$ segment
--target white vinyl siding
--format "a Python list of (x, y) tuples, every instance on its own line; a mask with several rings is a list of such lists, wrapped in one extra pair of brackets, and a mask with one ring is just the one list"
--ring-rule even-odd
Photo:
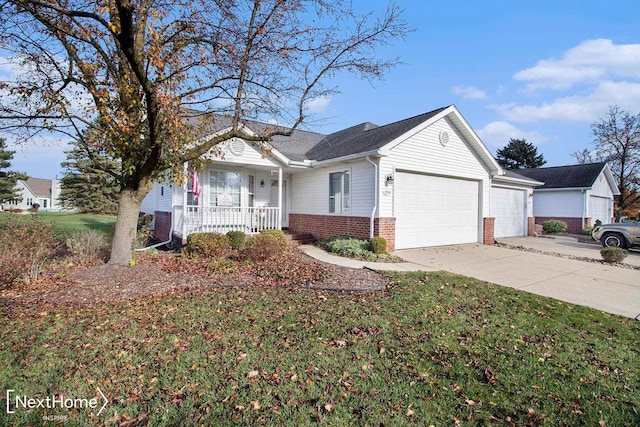
[(498, 238), (502, 237), (523, 236), (527, 236), (527, 225), (526, 208), (527, 190), (519, 189), (497, 187), (493, 187), (491, 197), (491, 216), (495, 218), (494, 227), (494, 237)]
[(405, 172), (396, 172), (394, 185), (396, 194), (395, 210), (396, 216), (396, 248), (401, 249), (419, 247), (445, 245), (477, 242), (479, 238), (479, 220), (478, 211), (479, 181), (475, 181)]
[(173, 192), (174, 185), (170, 183), (156, 183), (152, 189), (143, 200), (141, 207), (141, 212), (152, 214), (156, 211), (169, 212), (172, 210)]
[[(489, 216), (489, 208), (490, 180), (489, 173), (475, 154), (445, 117), (425, 129), (413, 135), (390, 150), (390, 155), (380, 159), (380, 217), (393, 217), (394, 191), (396, 184), (386, 185), (383, 177), (394, 173), (396, 169), (409, 170), (427, 174), (438, 175), (462, 178), (481, 182), (481, 191), (479, 206), (482, 216)], [(450, 137), (446, 146), (440, 145), (439, 136), (441, 131), (446, 131)]]
[(339, 165), (334, 165), (330, 167), (304, 170), (293, 174), (291, 190), (291, 212), (302, 214), (329, 214), (329, 174), (336, 172), (350, 171), (350, 212), (344, 215), (370, 217), (374, 203), (374, 169), (372, 165), (364, 161), (360, 161), (352, 163)]

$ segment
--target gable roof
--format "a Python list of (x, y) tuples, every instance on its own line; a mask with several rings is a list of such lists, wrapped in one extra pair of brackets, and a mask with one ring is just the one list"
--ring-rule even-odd
[(599, 163), (581, 164), (575, 165), (541, 168), (536, 168), (522, 169), (515, 171), (519, 174), (545, 183), (540, 189), (577, 188), (588, 188), (592, 187), (596, 180), (607, 164), (604, 161)]
[(52, 179), (47, 179), (35, 178), (29, 177), (25, 182), (26, 186), (30, 189), (32, 193), (38, 197), (45, 198), (51, 198), (52, 194)]
[[(462, 116), (453, 104), (422, 114), (381, 126), (369, 122), (365, 122), (327, 135), (298, 129), (294, 130), (291, 136), (274, 136), (268, 144), (275, 149), (274, 155), (284, 161), (297, 161), (309, 165), (320, 162), (328, 162), (354, 156), (364, 156), (371, 153), (381, 154), (401, 142), (413, 131), (419, 131), (434, 121), (446, 116), (452, 124), (470, 144), (471, 148), (492, 174), (503, 174), (502, 170), (484, 144)], [(265, 128), (289, 130), (285, 127), (248, 120), (241, 121), (249, 130), (258, 134)], [(213, 129), (219, 132), (232, 126), (232, 117), (215, 115)], [(188, 120), (201, 120), (207, 113), (195, 112)]]
[(378, 126), (370, 122), (366, 122), (329, 135), (306, 153), (307, 158), (318, 161), (322, 161), (371, 151), (382, 148), (390, 142), (441, 112), (449, 107), (444, 107), (416, 116), (395, 122), (382, 126)]

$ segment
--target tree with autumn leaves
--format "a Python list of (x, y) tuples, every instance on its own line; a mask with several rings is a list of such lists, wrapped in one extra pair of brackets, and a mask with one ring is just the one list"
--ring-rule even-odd
[[(116, 178), (121, 186), (110, 264), (127, 264), (131, 258), (138, 213), (142, 201), (157, 180), (169, 177), (181, 183), (185, 162), (199, 162), (220, 143), (236, 137), (261, 145), (275, 135), (287, 135), (310, 119), (308, 103), (336, 92), (329, 80), (339, 72), (349, 72), (370, 80), (380, 78), (398, 59), (378, 59), (376, 49), (394, 39), (402, 39), (409, 30), (397, 6), (392, 4), (378, 14), (356, 12), (349, 1), (331, 0), (0, 0), (0, 48), (9, 52), (22, 73), (17, 79), (0, 83), (0, 130), (26, 140), (45, 130), (65, 134), (119, 162)], [(242, 125), (244, 119), (272, 120), (289, 125), (285, 128), (272, 126), (248, 134)], [(232, 126), (213, 134), (216, 113), (231, 117)]]

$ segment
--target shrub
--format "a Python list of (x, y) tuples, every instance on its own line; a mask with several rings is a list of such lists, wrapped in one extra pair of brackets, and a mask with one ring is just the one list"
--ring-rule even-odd
[(283, 232), (280, 231), (281, 234), (269, 232), (263, 232), (248, 239), (245, 250), (245, 255), (250, 259), (257, 261), (266, 261), (283, 255), (288, 247), (288, 242)]
[(231, 249), (229, 238), (225, 235), (217, 233), (198, 233), (188, 234), (186, 250), (187, 255), (195, 257), (220, 258), (225, 258), (230, 255)]
[(94, 230), (84, 230), (73, 232), (65, 241), (67, 249), (71, 256), (81, 263), (89, 262), (105, 258), (108, 247), (104, 233)]
[(382, 237), (374, 237), (370, 240), (372, 251), (376, 254), (383, 254), (387, 252), (387, 240)]
[(53, 224), (42, 220), (38, 215), (32, 215), (27, 218), (15, 218), (10, 214), (5, 224), (0, 230), (0, 287), (6, 287), (10, 286), (20, 279), (29, 284), (37, 279), (45, 263), (54, 257), (59, 244), (55, 236)]
[(152, 237), (152, 233), (150, 227), (151, 222), (153, 221), (154, 217), (153, 215), (149, 214), (140, 213), (138, 218), (136, 239), (134, 244), (136, 248), (143, 248), (147, 246)]
[(563, 221), (557, 220), (549, 220), (542, 223), (543, 228), (544, 232), (551, 234), (555, 234), (562, 233), (566, 232), (567, 228), (567, 223)]
[(371, 242), (367, 240), (355, 238), (347, 236), (335, 236), (321, 241), (321, 245), (327, 249), (328, 251), (342, 256), (353, 257), (367, 257), (371, 252), (372, 254)]
[(594, 228), (602, 225), (603, 224), (601, 220), (599, 219), (597, 219), (594, 224)]
[(229, 231), (226, 235), (229, 239), (231, 248), (234, 250), (243, 251), (246, 245), (246, 236), (244, 232), (240, 231)]
[(582, 231), (582, 234), (587, 235), (591, 235), (592, 232), (595, 227), (590, 226), (586, 226)]
[(608, 263), (618, 263), (623, 261), (626, 257), (628, 253), (627, 251), (621, 248), (613, 247), (607, 247), (600, 250), (601, 255), (604, 261)]

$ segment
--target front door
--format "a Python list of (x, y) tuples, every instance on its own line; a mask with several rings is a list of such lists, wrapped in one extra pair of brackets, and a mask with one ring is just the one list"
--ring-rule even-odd
[[(287, 196), (287, 181), (283, 179), (282, 188), (282, 200), (283, 206), (281, 209), (281, 221), (282, 227), (288, 227)], [(278, 179), (270, 179), (270, 207), (278, 207)]]

